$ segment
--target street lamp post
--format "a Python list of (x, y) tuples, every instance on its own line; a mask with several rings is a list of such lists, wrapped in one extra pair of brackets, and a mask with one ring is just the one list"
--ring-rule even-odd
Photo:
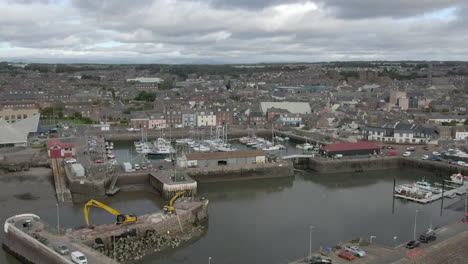
[(372, 235), (370, 237), (370, 241), (368, 242), (372, 243), (372, 240), (377, 237)]
[(311, 246), (312, 242), (312, 232), (313, 228), (315, 228), (314, 226), (310, 226), (309, 229), (310, 229), (309, 236), (309, 259), (311, 259), (311, 255), (312, 251), (311, 249), (312, 245)]
[(393, 239), (394, 243), (394, 247), (396, 247), (397, 236), (394, 236)]
[(57, 211), (57, 227), (58, 233), (60, 236), (60, 224), (59, 209), (59, 205), (60, 204), (56, 203)]
[(208, 259), (208, 264), (211, 264), (211, 259), (212, 259), (211, 255)]
[(417, 220), (418, 210), (415, 211), (415, 215), (414, 230), (414, 240), (416, 240), (416, 234)]
[(113, 253), (114, 263), (116, 263), (116, 249), (115, 238), (115, 234), (113, 237)]

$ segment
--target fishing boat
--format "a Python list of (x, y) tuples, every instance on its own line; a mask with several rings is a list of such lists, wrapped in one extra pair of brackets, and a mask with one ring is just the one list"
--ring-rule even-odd
[(421, 199), (425, 199), (430, 197), (434, 194), (432, 192), (420, 189), (419, 187), (413, 184), (405, 184), (398, 186), (395, 190), (396, 193), (402, 195), (410, 197), (415, 197)]
[(442, 189), (441, 188), (433, 187), (432, 188), (431, 184), (423, 180), (419, 181), (417, 181), (414, 185), (420, 189), (422, 190), (431, 192), (437, 194), (442, 193)]

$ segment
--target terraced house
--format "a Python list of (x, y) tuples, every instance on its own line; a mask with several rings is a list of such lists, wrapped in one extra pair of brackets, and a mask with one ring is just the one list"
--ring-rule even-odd
[(363, 135), (364, 139), (371, 141), (393, 142), (396, 143), (407, 143), (424, 144), (429, 142), (433, 138), (437, 137), (436, 131), (432, 128), (424, 127), (419, 125), (413, 124), (406, 124), (398, 122), (391, 124), (385, 124), (381, 126), (371, 126), (361, 127), (360, 129)]

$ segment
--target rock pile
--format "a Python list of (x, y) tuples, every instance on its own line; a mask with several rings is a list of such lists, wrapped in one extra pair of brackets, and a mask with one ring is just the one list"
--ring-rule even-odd
[[(151, 252), (157, 252), (165, 248), (170, 247), (174, 248), (180, 246), (182, 239), (165, 235), (157, 234), (153, 232), (148, 232), (144, 237), (129, 236), (124, 238), (116, 238), (115, 243), (115, 249), (116, 259), (120, 262), (135, 260), (139, 260), (147, 254)], [(114, 258), (114, 248), (107, 249), (101, 244), (94, 244), (93, 247), (94, 248), (103, 254), (111, 258)]]

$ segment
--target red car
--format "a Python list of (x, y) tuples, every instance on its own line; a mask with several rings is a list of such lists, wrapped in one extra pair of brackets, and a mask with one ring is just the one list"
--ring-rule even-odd
[(104, 161), (99, 159), (94, 162), (96, 163), (104, 163)]
[(349, 261), (351, 261), (355, 259), (356, 258), (351, 252), (345, 251), (343, 251), (339, 253), (338, 256)]

